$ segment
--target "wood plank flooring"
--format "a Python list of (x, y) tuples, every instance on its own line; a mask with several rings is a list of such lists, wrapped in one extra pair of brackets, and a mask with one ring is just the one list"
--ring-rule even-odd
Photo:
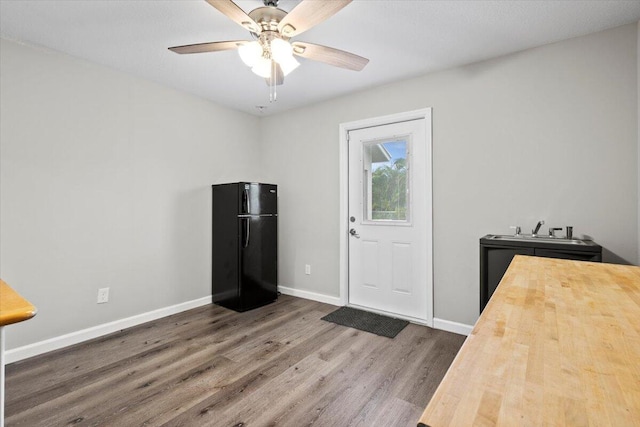
[(394, 340), (319, 320), (334, 310), (334, 306), (282, 295), (276, 303), (244, 313), (237, 313), (215, 305), (209, 305), (150, 322), (77, 345), (11, 364), (6, 367), (6, 426), (219, 426), (224, 427), (283, 426), (414, 426), (463, 342), (463, 336), (410, 324)]

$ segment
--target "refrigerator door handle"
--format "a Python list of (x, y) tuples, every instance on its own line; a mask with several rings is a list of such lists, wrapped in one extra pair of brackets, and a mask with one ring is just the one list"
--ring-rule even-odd
[(244, 235), (243, 248), (247, 248), (249, 246), (250, 232), (250, 218), (245, 218), (245, 226)]
[(249, 202), (248, 191), (246, 188), (243, 190), (242, 199), (242, 212), (240, 213), (247, 214), (250, 212), (249, 207)]

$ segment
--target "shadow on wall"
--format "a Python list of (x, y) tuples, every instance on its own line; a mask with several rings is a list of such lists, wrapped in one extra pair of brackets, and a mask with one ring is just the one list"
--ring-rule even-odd
[(602, 249), (602, 262), (607, 263), (627, 265), (635, 265), (635, 264), (627, 260), (612, 252), (604, 247)]

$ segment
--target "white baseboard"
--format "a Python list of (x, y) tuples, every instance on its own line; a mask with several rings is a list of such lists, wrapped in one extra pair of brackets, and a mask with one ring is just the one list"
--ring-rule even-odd
[(212, 297), (208, 296), (194, 300), (159, 309), (111, 322), (52, 338), (46, 340), (9, 350), (5, 352), (5, 364), (14, 362), (79, 343), (147, 322), (212, 303)]
[[(278, 290), (283, 294), (302, 298), (312, 300), (337, 306), (344, 306), (340, 298), (303, 290), (282, 286), (278, 286)], [(433, 328), (455, 333), (467, 336), (472, 332), (473, 326), (447, 320), (435, 318), (433, 318)], [(428, 326), (428, 324), (422, 321), (416, 321), (416, 319), (406, 319), (412, 322)], [(380, 314), (390, 315), (387, 313), (381, 313)]]
[[(92, 339), (112, 333), (120, 330), (208, 304), (212, 302), (211, 295), (194, 300), (155, 310), (82, 330), (70, 333), (6, 351), (4, 362), (8, 364)], [(337, 306), (343, 305), (340, 298), (323, 294), (278, 285), (278, 289), (281, 293)], [(468, 335), (472, 332), (473, 326), (442, 319), (434, 318), (433, 323), (434, 328), (463, 335)]]
[(323, 294), (287, 287), (279, 285), (278, 289), (282, 294), (289, 295), (302, 298), (320, 302), (330, 304), (336, 306), (343, 306), (340, 298)]
[(433, 318), (433, 328), (468, 336), (471, 332), (474, 326), (451, 321), (437, 318)]

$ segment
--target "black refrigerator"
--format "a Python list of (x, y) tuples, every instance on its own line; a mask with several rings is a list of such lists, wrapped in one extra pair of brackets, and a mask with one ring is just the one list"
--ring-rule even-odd
[(212, 290), (213, 302), (221, 306), (241, 312), (265, 305), (277, 299), (277, 186), (270, 184), (239, 182), (225, 184), (213, 185), (212, 256)]

